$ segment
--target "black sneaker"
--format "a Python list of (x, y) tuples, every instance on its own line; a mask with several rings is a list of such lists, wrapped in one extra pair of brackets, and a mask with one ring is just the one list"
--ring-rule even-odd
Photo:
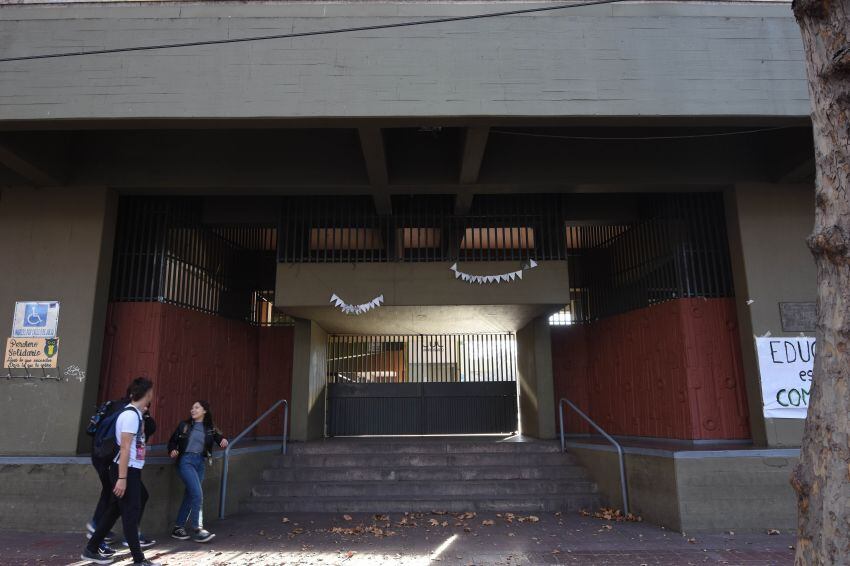
[[(140, 548), (145, 549), (143, 548), (148, 548), (156, 544), (156, 541), (152, 539), (148, 539), (140, 532), (138, 536), (139, 540)], [(125, 547), (130, 547), (126, 539), (121, 543)]]
[(93, 563), (106, 565), (107, 564), (111, 564), (113, 561), (112, 557), (106, 557), (94, 552), (89, 551), (88, 548), (84, 548), (84, 549), (80, 556), (82, 560)]
[(187, 540), (192, 537), (190, 537), (185, 528), (181, 527), (175, 527), (171, 533), (171, 537), (178, 540)]
[[(91, 540), (91, 537), (94, 533), (96, 529), (95, 525), (90, 521), (86, 524), (87, 534), (87, 538)], [(117, 533), (110, 531), (104, 538), (104, 542), (111, 543), (115, 541), (117, 537)]]
[(98, 547), (98, 553), (103, 557), (113, 557), (117, 551), (104, 542)]
[(204, 543), (208, 542), (213, 539), (216, 535), (202, 528), (203, 529), (196, 530), (192, 537), (192, 540), (199, 543)]

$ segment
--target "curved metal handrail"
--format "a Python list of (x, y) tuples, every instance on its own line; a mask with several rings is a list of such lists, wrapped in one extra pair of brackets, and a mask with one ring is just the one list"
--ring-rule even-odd
[(229, 467), (229, 460), (231, 449), (264, 419), (275, 411), (281, 404), (284, 406), (282, 444), (281, 453), (285, 456), (287, 447), (287, 439), (288, 417), (289, 407), (286, 399), (281, 399), (275, 403), (230, 442), (225, 450), (223, 461), (223, 467), (220, 488), (219, 519), (223, 519), (225, 515), (226, 499), (226, 495)]
[(566, 452), (565, 439), (564, 416), (563, 404), (566, 404), (595, 429), (616, 448), (618, 454), (621, 491), (623, 502), (624, 514), (629, 515), (629, 510), (628, 489), (625, 472), (624, 453), (620, 444), (574, 404), (566, 398), (561, 398), (559, 402), (560, 435), (562, 452)]

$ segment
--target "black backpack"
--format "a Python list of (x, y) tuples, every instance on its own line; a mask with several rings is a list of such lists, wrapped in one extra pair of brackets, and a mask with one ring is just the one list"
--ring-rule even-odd
[[(92, 451), (93, 457), (103, 460), (107, 460), (112, 461), (120, 450), (120, 446), (115, 437), (116, 424), (120, 415), (129, 410), (136, 411), (135, 407), (127, 406), (120, 411), (116, 410), (104, 418), (100, 421), (95, 434)], [(142, 426), (143, 420), (139, 417), (139, 426), (137, 434), (142, 434)]]
[(121, 400), (108, 400), (97, 407), (96, 411), (90, 418), (90, 420), (85, 432), (89, 436), (93, 437), (95, 436), (100, 425), (104, 419), (120, 409), (122, 405)]

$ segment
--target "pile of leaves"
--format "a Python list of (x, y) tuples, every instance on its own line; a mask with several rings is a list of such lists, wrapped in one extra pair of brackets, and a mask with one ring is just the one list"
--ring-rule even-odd
[(595, 518), (608, 521), (621, 522), (642, 522), (642, 517), (630, 513), (626, 515), (623, 515), (620, 509), (618, 509), (607, 507), (603, 507), (592, 513), (584, 509), (580, 511), (580, 514), (585, 517), (593, 516)]

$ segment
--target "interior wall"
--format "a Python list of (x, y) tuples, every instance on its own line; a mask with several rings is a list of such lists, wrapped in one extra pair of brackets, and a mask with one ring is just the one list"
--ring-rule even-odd
[[(107, 188), (34, 188), (3, 188), (0, 194), (0, 255), (3, 259), (0, 269), (0, 342), (5, 351), (5, 339), (11, 335), (15, 301), (54, 300), (60, 301), (58, 365), (62, 380), (18, 379), (0, 380), (0, 405), (4, 426), (0, 427), (0, 453), (31, 455), (70, 455), (76, 453), (84, 438), (83, 423), (88, 419), (98, 388), (101, 339), (106, 307), (117, 199)], [(48, 370), (48, 375), (57, 376), (57, 370)]]
[[(779, 311), (779, 302), (815, 302), (817, 290), (815, 263), (806, 243), (814, 224), (814, 189), (813, 185), (739, 184), (726, 191), (730, 244), (742, 351), (751, 411), (758, 443), (773, 446), (799, 446), (802, 439), (804, 419), (764, 419), (762, 410), (763, 404), (754, 338), (769, 333), (773, 336), (792, 336), (800, 333), (783, 331)], [(807, 335), (814, 335), (813, 328)]]
[[(552, 328), (552, 354), (556, 399), (566, 396), (611, 434), (690, 440), (717, 439), (749, 439), (750, 435), (747, 402), (733, 299), (684, 299), (671, 301), (586, 324)], [(587, 433), (589, 429), (569, 412), (565, 429), (571, 433)]]
[[(238, 434), (277, 399), (290, 396), (292, 348), (292, 328), (264, 328), (192, 310), (154, 302), (121, 303), (109, 304), (104, 344), (103, 367), (104, 378), (100, 392), (100, 400), (120, 398), (133, 378), (143, 376), (154, 379), (155, 397), (150, 411), (158, 423), (158, 431), (151, 441), (155, 444), (163, 444), (179, 421), (188, 417), (192, 403), (199, 399), (208, 400), (217, 425), (229, 438)], [(282, 424), (280, 415), (257, 429), (259, 435), (279, 435)]]

